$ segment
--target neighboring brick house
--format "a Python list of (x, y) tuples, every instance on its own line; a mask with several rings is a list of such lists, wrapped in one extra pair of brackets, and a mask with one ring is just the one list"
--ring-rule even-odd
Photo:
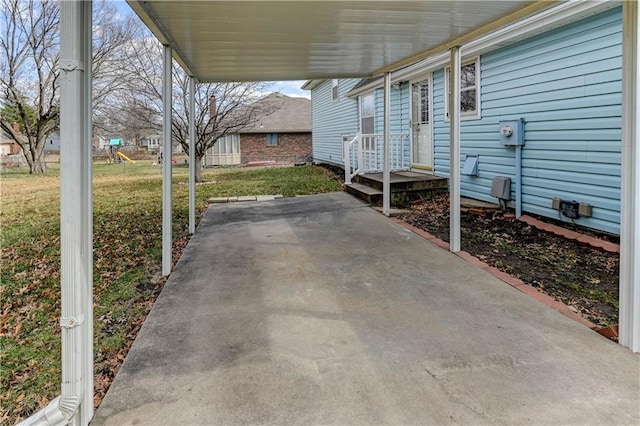
[(23, 151), (20, 147), (12, 138), (8, 133), (1, 129), (0, 130), (0, 155), (4, 156), (9, 155), (13, 155), (21, 153)]
[[(20, 145), (14, 140), (12, 135), (5, 131), (4, 129), (0, 128), (0, 164), (3, 171), (7, 167), (19, 167), (27, 165), (26, 159)], [(11, 126), (15, 132), (20, 133), (19, 127), (17, 123), (13, 123)]]
[(278, 93), (273, 93), (256, 102), (277, 103), (277, 109), (273, 112), (262, 118), (251, 127), (242, 131), (237, 134), (229, 135), (217, 141), (213, 148), (209, 149), (204, 159), (205, 165), (223, 165), (268, 163), (296, 163), (303, 162), (312, 155), (311, 111), (311, 103), (309, 99), (303, 98), (294, 98)]

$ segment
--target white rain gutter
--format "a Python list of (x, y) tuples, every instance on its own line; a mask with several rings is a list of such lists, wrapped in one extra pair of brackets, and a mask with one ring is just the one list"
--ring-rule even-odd
[(640, 9), (636, 1), (624, 2), (623, 11), (622, 123), (621, 170), (621, 211), (619, 294), (619, 343), (634, 352), (640, 352), (640, 200), (637, 195), (640, 190), (640, 110), (640, 67), (637, 60), (640, 55), (640, 33), (638, 26), (640, 19)]
[(172, 139), (171, 135), (172, 115), (172, 49), (169, 45), (164, 45), (163, 66), (163, 85), (162, 89), (163, 107), (163, 140), (162, 189), (162, 275), (166, 276), (170, 275), (172, 268)]
[(454, 253), (459, 252), (461, 243), (460, 220), (460, 128), (460, 77), (461, 53), (459, 47), (452, 47), (450, 53), (450, 79), (449, 83), (450, 91), (449, 98), (450, 138), (450, 172), (449, 176), (450, 190), (450, 251)]
[(92, 162), (91, 85), (92, 47), (92, 1), (64, 1), (60, 7), (60, 88), (60, 216), (61, 250), (61, 296), (62, 384), (61, 395), (54, 399), (44, 408), (19, 424), (24, 426), (41, 425), (87, 425), (93, 416), (93, 254)]

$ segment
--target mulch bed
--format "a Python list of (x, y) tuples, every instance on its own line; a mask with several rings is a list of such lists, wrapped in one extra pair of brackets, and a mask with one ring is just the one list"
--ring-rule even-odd
[[(490, 265), (520, 279), (562, 302), (595, 324), (602, 327), (618, 324), (619, 254), (607, 252), (547, 233), (514, 218), (512, 213), (500, 210), (487, 209), (483, 210), (472, 209), (461, 213), (461, 248)], [(449, 194), (445, 194), (412, 206), (411, 213), (401, 217), (405, 222), (422, 229), (445, 241), (449, 241)]]

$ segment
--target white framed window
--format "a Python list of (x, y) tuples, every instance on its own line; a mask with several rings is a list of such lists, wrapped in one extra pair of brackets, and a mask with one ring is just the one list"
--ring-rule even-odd
[[(460, 76), (460, 111), (461, 119), (479, 119), (481, 110), (480, 105), (480, 71), (479, 56), (469, 61), (462, 62)], [(450, 76), (450, 66), (445, 69), (445, 121), (449, 121), (449, 98), (450, 90), (449, 86)]]
[(212, 149), (213, 154), (239, 154), (239, 134), (233, 134), (231, 135), (227, 135), (223, 137), (218, 139), (215, 143)]
[(269, 146), (277, 146), (278, 144), (278, 134), (276, 133), (270, 133), (266, 134), (266, 145)]
[(339, 80), (337, 79), (333, 79), (332, 82), (332, 100), (334, 101), (338, 99), (338, 90)]
[(360, 130), (362, 134), (375, 134), (375, 96), (373, 92), (368, 94), (360, 96)]

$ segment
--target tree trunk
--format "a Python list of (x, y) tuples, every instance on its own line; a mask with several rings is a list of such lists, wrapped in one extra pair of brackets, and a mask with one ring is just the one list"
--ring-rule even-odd
[(43, 158), (39, 160), (31, 161), (27, 160), (29, 167), (29, 173), (32, 174), (37, 174), (46, 173), (47, 171), (47, 167), (45, 162)]
[(199, 156), (196, 151), (195, 160), (195, 181), (198, 182), (202, 182), (202, 176), (201, 178), (202, 170), (202, 162), (203, 156)]
[(34, 140), (32, 139), (28, 140), (26, 144), (21, 144), (25, 158), (29, 167), (29, 174), (42, 174), (47, 172), (47, 167), (45, 161), (44, 151), (45, 141), (46, 137), (41, 140)]
[(43, 136), (39, 141), (35, 138), (28, 137), (20, 132), (21, 131), (6, 121), (2, 120), (0, 126), (19, 146), (21, 149), (29, 168), (30, 174), (35, 174), (46, 173), (47, 169), (44, 159), (44, 147), (47, 138)]

